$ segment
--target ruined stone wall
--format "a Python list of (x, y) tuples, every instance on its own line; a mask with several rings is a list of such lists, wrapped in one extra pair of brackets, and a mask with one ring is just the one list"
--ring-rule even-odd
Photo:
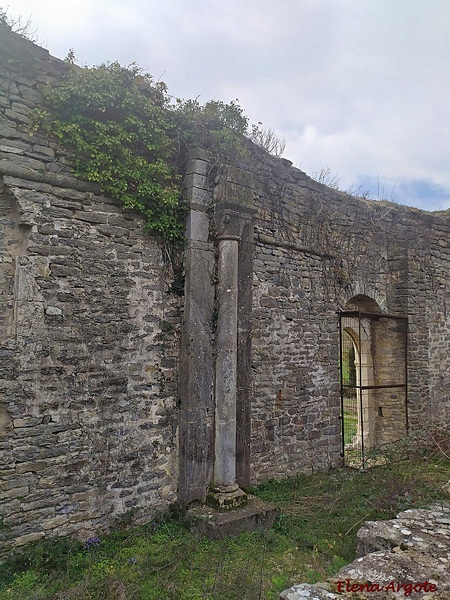
[(48, 141), (30, 130), (29, 112), (41, 99), (38, 86), (51, 83), (64, 64), (25, 40), (15, 38), (6, 46), (4, 30), (1, 37), (0, 122), (0, 301), (0, 546), (19, 545), (49, 535), (60, 535), (75, 532), (82, 537), (100, 531), (119, 515), (138, 508), (149, 517), (175, 500), (177, 485), (177, 383), (179, 299), (167, 292), (170, 277), (160, 246), (145, 232), (140, 216), (123, 210), (117, 201), (104, 197), (70, 175), (66, 158)]
[[(176, 500), (204, 499), (213, 470), (215, 375), (218, 291), (216, 266), (218, 246), (214, 208), (220, 205), (229, 226), (239, 225), (237, 317), (237, 481), (244, 488), (263, 480), (341, 464), (338, 311), (361, 303), (369, 309), (408, 316), (409, 419), (412, 430), (423, 432), (450, 419), (449, 213), (431, 214), (385, 202), (372, 202), (354, 198), (316, 183), (286, 161), (275, 159), (250, 144), (247, 158), (215, 180), (206, 154), (192, 156), (185, 179), (185, 196), (190, 205), (185, 258), (186, 286), (184, 301), (168, 293), (169, 276), (160, 246), (144, 231), (141, 219), (71, 175), (67, 158), (57, 146), (31, 129), (29, 112), (42, 101), (38, 86), (51, 84), (65, 65), (29, 42), (0, 29), (0, 177), (0, 360), (0, 545), (19, 544), (46, 536), (97, 531), (134, 507), (148, 514)], [(387, 336), (371, 335), (382, 352)], [(388, 368), (389, 359), (374, 361), (380, 370)]]
[[(256, 179), (255, 204), (258, 209), (255, 224), (252, 359), (254, 382), (251, 461), (253, 481), (336, 465), (340, 461), (339, 380), (339, 334), (337, 313), (354, 297), (362, 296), (384, 312), (409, 316), (408, 364), (409, 424), (416, 431), (448, 423), (450, 412), (450, 360), (449, 356), (450, 324), (448, 301), (450, 286), (450, 217), (448, 213), (432, 214), (386, 202), (368, 202), (322, 186), (285, 161), (276, 160), (253, 149), (252, 169)], [(380, 343), (377, 351), (386, 354), (385, 363), (391, 350)]]

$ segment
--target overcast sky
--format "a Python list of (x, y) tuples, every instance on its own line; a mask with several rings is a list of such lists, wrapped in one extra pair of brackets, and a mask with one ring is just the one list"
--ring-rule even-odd
[(216, 99), (226, 102), (238, 99), (252, 123), (262, 122), (264, 127), (274, 129), (287, 143), (284, 156), (312, 176), (327, 168), (338, 177), (342, 189), (370, 190), (374, 198), (381, 197), (428, 210), (450, 209), (450, 0), (9, 0), (0, 1), (11, 17), (30, 18), (39, 43), (61, 59), (73, 48), (79, 65), (93, 65), (117, 60), (126, 65), (134, 61), (155, 77), (164, 81), (172, 95), (183, 98)]

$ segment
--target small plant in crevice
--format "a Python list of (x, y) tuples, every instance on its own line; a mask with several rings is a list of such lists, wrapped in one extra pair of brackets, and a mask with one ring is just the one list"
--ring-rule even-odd
[(185, 275), (182, 269), (175, 272), (171, 283), (169, 287), (169, 291), (174, 294), (178, 296), (183, 296), (185, 288)]
[(32, 31), (31, 19), (29, 18), (25, 20), (21, 15), (15, 18), (9, 15), (7, 11), (0, 6), (0, 28), (4, 28), (9, 30), (18, 35), (35, 43), (37, 42), (36, 31)]
[(262, 122), (252, 125), (250, 134), (249, 136), (251, 141), (273, 156), (281, 159), (286, 146), (286, 141), (278, 136), (272, 129), (266, 129), (262, 127)]
[(220, 307), (218, 298), (216, 296), (213, 303), (213, 304), (211, 316), (211, 327), (213, 331), (216, 331), (218, 323), (219, 315), (219, 311)]

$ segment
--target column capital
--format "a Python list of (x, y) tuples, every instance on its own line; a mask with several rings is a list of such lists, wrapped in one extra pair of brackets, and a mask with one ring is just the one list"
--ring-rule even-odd
[(229, 203), (223, 202), (215, 206), (214, 217), (214, 223), (216, 231), (216, 238), (219, 240), (226, 240), (226, 239), (239, 241), (241, 238), (243, 230), (246, 224), (251, 221), (254, 210), (250, 212), (246, 211), (241, 211), (239, 206)]

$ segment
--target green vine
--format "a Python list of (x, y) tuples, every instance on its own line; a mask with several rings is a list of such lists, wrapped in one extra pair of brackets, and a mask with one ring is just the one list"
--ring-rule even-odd
[(156, 83), (135, 65), (125, 68), (116, 63), (106, 66), (81, 69), (72, 65), (57, 87), (48, 86), (43, 91), (49, 109), (39, 111), (40, 122), (46, 130), (71, 150), (75, 176), (99, 183), (102, 192), (121, 200), (126, 208), (137, 210), (145, 216), (147, 228), (167, 241), (176, 242), (183, 238), (182, 218), (183, 207), (180, 201), (179, 180), (173, 159), (174, 145), (170, 132), (173, 126), (170, 118), (169, 103), (164, 84)]
[[(164, 83), (155, 81), (135, 64), (125, 68), (116, 62), (91, 68), (81, 68), (70, 63), (67, 71), (56, 86), (48, 86), (43, 90), (46, 108), (36, 110), (37, 125), (68, 148), (76, 176), (99, 184), (102, 193), (121, 200), (126, 208), (138, 210), (144, 216), (149, 230), (174, 246), (180, 245), (184, 238), (184, 217), (186, 209), (182, 201), (180, 171), (186, 149), (194, 145), (209, 149), (217, 159), (232, 155), (240, 146), (242, 136), (246, 133), (248, 122), (240, 106), (235, 101), (229, 104), (213, 101), (203, 105), (194, 100), (172, 102)], [(73, 55), (68, 62), (73, 63)]]

